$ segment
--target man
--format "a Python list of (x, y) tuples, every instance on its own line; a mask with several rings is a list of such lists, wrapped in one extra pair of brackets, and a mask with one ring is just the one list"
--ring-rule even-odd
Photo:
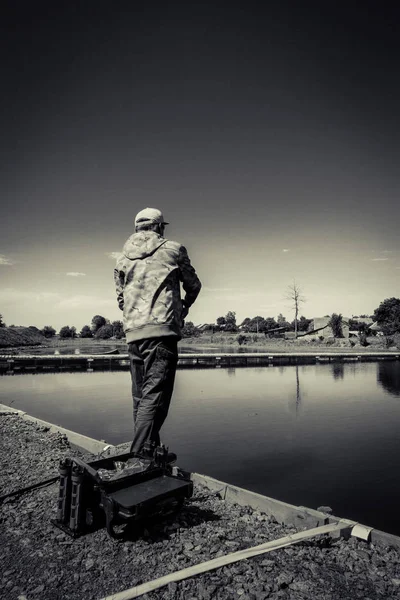
[[(173, 391), (178, 354), (177, 343), (181, 338), (181, 328), (190, 308), (200, 292), (201, 283), (189, 259), (186, 249), (178, 243), (164, 238), (165, 220), (159, 209), (147, 208), (137, 214), (135, 220), (135, 232), (126, 242), (114, 272), (118, 304), (123, 313), (123, 321), (129, 353), (132, 383), (134, 434), (131, 451), (141, 455), (145, 442), (160, 445), (159, 431), (167, 416)], [(180, 281), (185, 292), (185, 297), (181, 299)]]

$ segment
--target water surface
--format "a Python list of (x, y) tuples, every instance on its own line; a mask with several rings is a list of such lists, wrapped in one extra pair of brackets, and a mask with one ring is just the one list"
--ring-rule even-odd
[[(337, 363), (301, 366), (178, 370), (174, 395), (169, 416), (162, 432), (163, 441), (178, 455), (180, 466), (292, 503), (316, 508), (321, 505), (330, 505), (336, 514), (400, 535), (400, 524), (398, 519), (400, 456), (400, 363), (393, 361), (372, 363)], [(14, 406), (38, 417), (110, 443), (118, 443), (132, 439), (132, 413), (129, 372), (28, 374), (0, 377), (0, 403)]]

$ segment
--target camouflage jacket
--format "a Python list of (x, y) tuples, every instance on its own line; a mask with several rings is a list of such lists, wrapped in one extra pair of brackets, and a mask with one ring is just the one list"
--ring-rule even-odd
[[(201, 283), (190, 261), (185, 247), (176, 242), (165, 239), (153, 231), (141, 231), (130, 236), (123, 248), (122, 255), (118, 258), (114, 274), (118, 304), (123, 313), (124, 329), (128, 343), (140, 339), (167, 336), (176, 336), (181, 339), (182, 311), (183, 303), (189, 308), (196, 299), (201, 287)], [(182, 302), (181, 297), (180, 281), (186, 294)]]

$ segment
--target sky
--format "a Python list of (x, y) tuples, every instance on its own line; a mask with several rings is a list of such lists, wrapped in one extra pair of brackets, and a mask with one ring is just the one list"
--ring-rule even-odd
[(1, 24), (1, 118), (0, 312), (8, 325), (75, 326), (78, 330), (98, 313), (111, 320), (120, 319), (113, 282), (114, 258), (133, 231), (135, 214), (146, 206), (160, 208), (169, 224), (165, 236), (184, 244), (204, 287), (187, 317), (196, 324), (211, 322), (233, 310), (239, 322), (255, 315), (294, 318), (293, 308), (285, 295), (295, 280), (305, 299), (300, 313), (309, 318), (336, 312), (348, 316), (372, 313), (386, 297), (400, 297), (400, 255), (399, 228), (400, 154), (399, 9), (392, 3), (250, 2), (98, 2), (8, 3)]

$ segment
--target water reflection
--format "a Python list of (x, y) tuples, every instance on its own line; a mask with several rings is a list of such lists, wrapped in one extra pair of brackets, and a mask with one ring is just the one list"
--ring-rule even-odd
[(299, 370), (297, 364), (296, 366), (296, 414), (298, 414), (301, 403), (300, 383), (299, 376)]
[(299, 371), (299, 367), (297, 364), (294, 369), (295, 377), (295, 385), (296, 393), (292, 395), (289, 399), (288, 406), (289, 410), (297, 416), (298, 416), (301, 408), (302, 398), (301, 393), (300, 380)]
[(400, 364), (398, 363), (395, 364), (387, 362), (379, 362), (378, 365), (377, 376), (377, 380), (380, 385), (388, 392), (393, 396), (400, 397)]
[(334, 362), (332, 365), (332, 370), (333, 378), (336, 380), (345, 378), (344, 377), (344, 363), (340, 362)]

